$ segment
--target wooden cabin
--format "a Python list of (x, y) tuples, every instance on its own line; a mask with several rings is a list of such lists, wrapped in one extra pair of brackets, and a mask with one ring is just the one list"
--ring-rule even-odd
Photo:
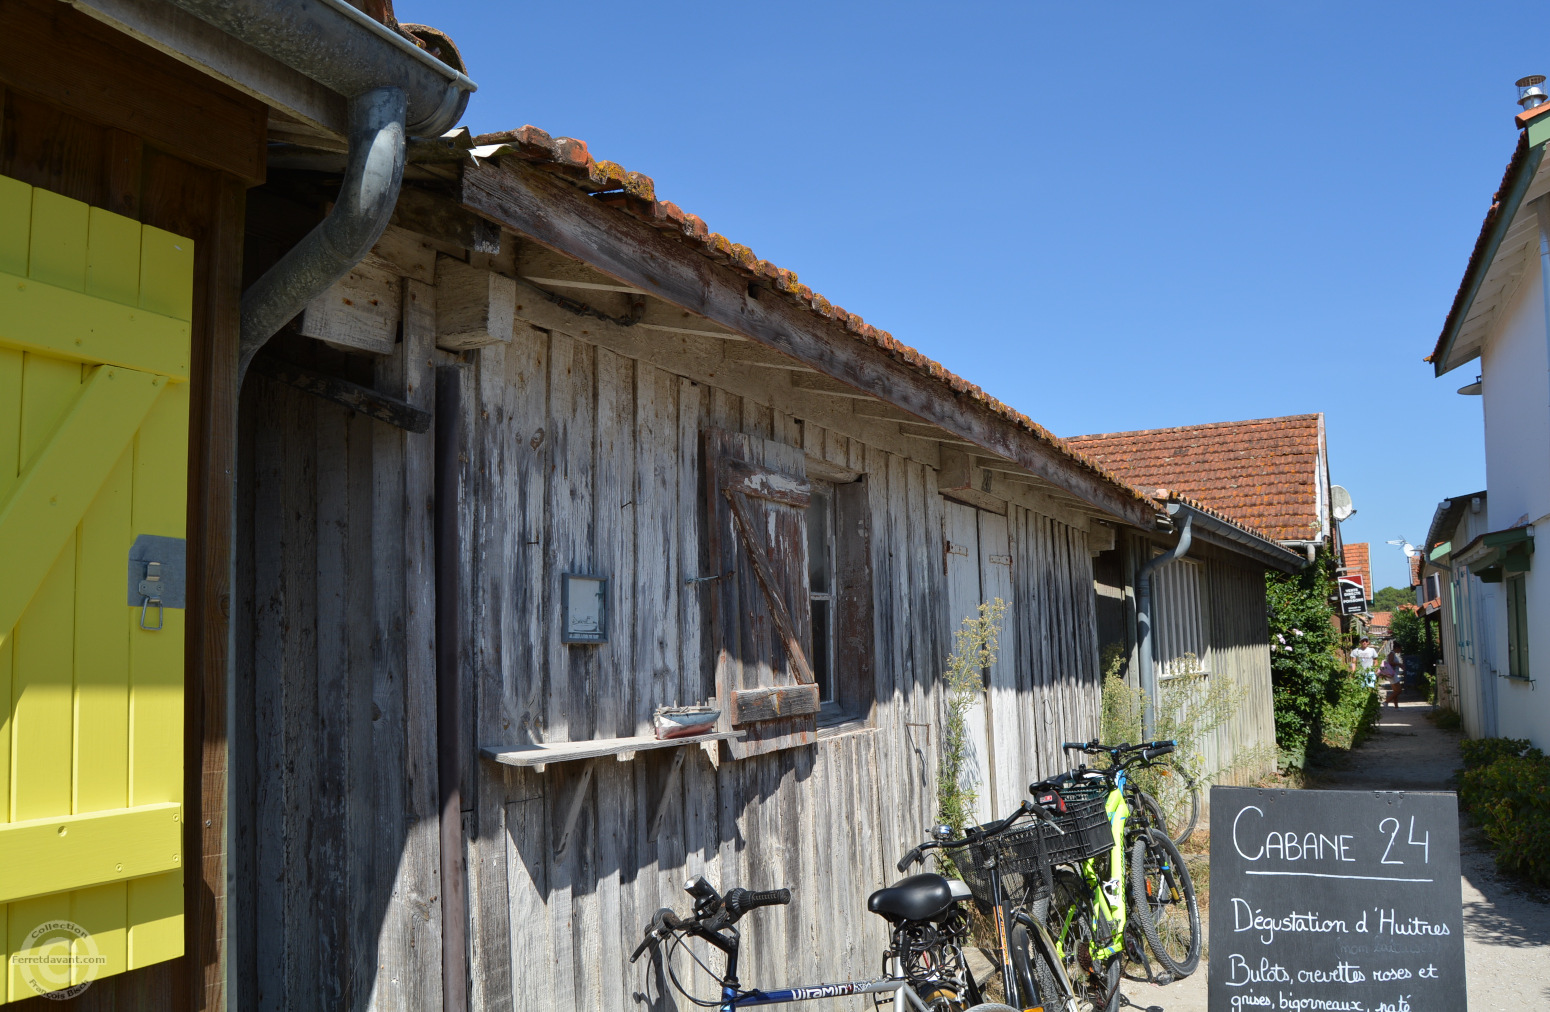
[[(236, 602), (239, 668), (233, 760), (234, 963), (239, 996), (326, 995), (329, 1006), (427, 1008), (465, 980), (472, 1009), (674, 1007), (653, 970), (625, 959), (658, 906), (681, 904), (684, 880), (701, 872), (723, 886), (794, 887), (797, 899), (750, 924), (749, 976), (841, 977), (873, 971), (885, 936), (863, 904), (935, 820), (944, 666), (958, 622), (997, 597), (1009, 607), (975, 729), (980, 810), (987, 817), (1016, 807), (1031, 780), (1060, 769), (1059, 742), (1097, 735), (1099, 695), (1092, 559), (1124, 527), (1153, 526), (1160, 506), (1082, 460), (1039, 427), (651, 195), (652, 182), (533, 130), (461, 142), (460, 159), (416, 166), (404, 216), (363, 265), (266, 349), (242, 395)], [(711, 732), (671, 744), (651, 738), (657, 708), (705, 702), (721, 712)], [(305, 181), (274, 176), (263, 194), (266, 221), (305, 220)], [(437, 791), (437, 763), (452, 763), (454, 792)], [(434, 414), (434, 431), (413, 432), (409, 428), (416, 412)], [(451, 836), (437, 814), (443, 801), (458, 806)], [(443, 982), (443, 953), (467, 964)]]
[[(935, 820), (945, 661), (959, 622), (996, 597), (1008, 608), (972, 727), (979, 815), (1006, 813), (1033, 779), (1061, 768), (1060, 741), (1097, 735), (1100, 683), (1094, 561), (1122, 544), (1169, 541), (1165, 504), (1116, 479), (1028, 419), (656, 196), (653, 181), (536, 130), (412, 139), (392, 223), (349, 275), (314, 300), (239, 373), (240, 297), (329, 212), (345, 165), (344, 96), (196, 18), (197, 0), (12, 0), (12, 48), (0, 61), (0, 268), (13, 276), (0, 317), (0, 413), (21, 453), (0, 463), (0, 544), (27, 576), (0, 591), (1, 743), (0, 890), (12, 955), (40, 918), (74, 919), (109, 960), (74, 1005), (92, 1009), (672, 1009), (658, 964), (626, 962), (647, 918), (700, 872), (722, 886), (793, 887), (795, 900), (748, 923), (747, 979), (848, 977), (875, 971), (884, 933), (863, 902)], [(50, 513), (38, 465), (62, 433), (103, 459), (63, 522)], [(145, 380), (135, 424), (61, 429), (109, 375)], [(92, 327), (14, 308), (38, 296), (163, 342), (155, 356), (88, 342)], [(705, 732), (667, 743), (652, 735), (659, 709), (704, 703), (718, 714)], [(13, 972), (0, 1002), (54, 1008)], [(137, 549), (142, 535), (186, 553), (187, 568)], [(456, 62), (449, 40), (416, 28), (418, 44)], [(393, 30), (389, 4), (360, 3)], [(155, 582), (183, 573), (182, 596)]]

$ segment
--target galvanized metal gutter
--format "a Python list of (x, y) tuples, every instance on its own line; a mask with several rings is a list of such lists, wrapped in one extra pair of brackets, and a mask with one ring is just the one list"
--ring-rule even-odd
[(383, 86), (399, 87), (408, 98), (406, 125), (409, 136), (437, 136), (457, 124), (476, 85), (467, 77), (342, 0), (168, 0), (173, 4), (348, 99)]

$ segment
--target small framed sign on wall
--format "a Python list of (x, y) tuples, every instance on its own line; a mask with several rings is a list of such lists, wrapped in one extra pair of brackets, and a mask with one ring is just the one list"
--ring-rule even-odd
[(607, 578), (588, 574), (562, 574), (562, 642), (569, 644), (590, 644), (607, 642), (608, 623)]

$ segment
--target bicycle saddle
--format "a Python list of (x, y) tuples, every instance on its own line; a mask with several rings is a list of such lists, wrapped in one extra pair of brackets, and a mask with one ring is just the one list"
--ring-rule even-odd
[(922, 921), (932, 919), (947, 910), (955, 900), (948, 879), (938, 874), (925, 873), (908, 877), (893, 886), (876, 891), (868, 898), (868, 910), (891, 920)]

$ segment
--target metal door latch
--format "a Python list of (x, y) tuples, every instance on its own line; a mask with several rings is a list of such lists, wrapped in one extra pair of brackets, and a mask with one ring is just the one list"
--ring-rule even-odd
[[(165, 608), (186, 608), (186, 544), (183, 539), (140, 534), (130, 550), (128, 564), (128, 605), (140, 607), (140, 628), (146, 631), (160, 631), (165, 624)], [(150, 618), (151, 607), (157, 608), (154, 623)]]
[[(162, 603), (162, 596), (161, 562), (149, 561), (146, 565), (146, 577), (138, 583), (138, 591), (142, 597), (142, 607), (140, 619), (140, 628), (150, 631), (159, 631), (164, 625), (164, 609)], [(152, 604), (158, 608), (156, 625), (146, 625), (147, 611)]]

